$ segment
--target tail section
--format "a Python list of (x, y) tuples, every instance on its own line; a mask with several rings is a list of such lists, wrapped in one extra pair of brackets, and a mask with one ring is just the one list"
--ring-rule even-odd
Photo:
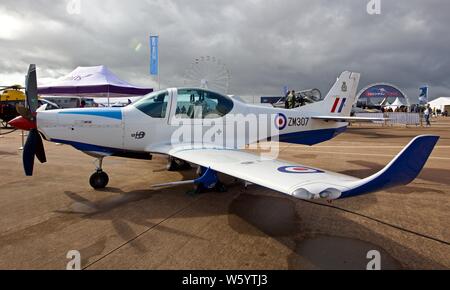
[(333, 116), (337, 117), (342, 116), (350, 116), (351, 111), (352, 107), (356, 100), (356, 95), (360, 77), (359, 73), (344, 71), (340, 76), (335, 83), (322, 102), (315, 104), (319, 105), (317, 112), (318, 113), (325, 116)]

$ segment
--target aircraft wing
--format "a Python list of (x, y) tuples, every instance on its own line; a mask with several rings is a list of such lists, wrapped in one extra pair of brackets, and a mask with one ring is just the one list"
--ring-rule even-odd
[(408, 184), (418, 176), (439, 138), (435, 136), (423, 135), (415, 138), (381, 171), (365, 179), (361, 179), (328, 171), (279, 160), (265, 159), (257, 155), (243, 151), (235, 150), (207, 148), (201, 149), (181, 147), (170, 149), (168, 155), (222, 173), (302, 199), (315, 199), (319, 198), (334, 199), (350, 197), (368, 193), (400, 185)]
[(312, 119), (328, 121), (345, 122), (375, 122), (379, 121), (384, 122), (390, 120), (387, 118), (381, 118), (361, 117), (355, 117), (337, 116), (313, 116)]

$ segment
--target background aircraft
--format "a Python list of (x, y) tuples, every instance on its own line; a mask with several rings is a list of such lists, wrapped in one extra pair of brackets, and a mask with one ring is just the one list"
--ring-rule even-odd
[[(257, 155), (244, 151), (247, 145), (270, 138), (289, 143), (312, 145), (326, 141), (345, 131), (350, 120), (381, 120), (375, 119), (350, 117), (350, 112), (355, 100), (360, 74), (344, 71), (323, 100), (291, 110), (251, 105), (211, 91), (195, 88), (173, 88), (153, 93), (124, 108), (97, 108), (44, 111), (38, 110), (35, 66), (31, 65), (28, 73), (26, 89), (26, 106), (17, 108), (21, 116), (10, 122), (13, 126), (30, 131), (23, 153), (24, 170), (27, 175), (32, 175), (35, 155), (41, 162), (47, 162), (41, 136), (48, 141), (67, 144), (98, 159), (97, 171), (90, 177), (90, 184), (97, 189), (106, 187), (110, 178), (102, 169), (102, 159), (109, 156), (145, 159), (151, 159), (152, 154), (163, 154), (168, 156), (172, 170), (182, 163), (195, 164), (201, 169), (199, 178), (192, 181), (199, 190), (223, 188), (216, 173), (223, 173), (250, 183), (257, 184), (302, 199), (316, 199), (323, 198), (329, 200), (350, 197), (409, 183), (419, 174), (438, 140), (439, 136), (420, 136), (411, 141), (383, 170), (367, 178), (362, 179)], [(246, 123), (257, 126), (258, 135), (247, 130), (242, 134), (231, 134), (220, 130)], [(191, 133), (188, 139), (183, 139), (184, 129)], [(209, 134), (215, 138), (204, 138)], [(171, 183), (166, 185), (175, 185), (180, 183)]]
[(10, 121), (18, 116), (16, 109), (16, 104), (24, 104), (25, 100), (25, 94), (20, 90), (24, 89), (18, 85), (13, 86), (4, 86), (0, 87), (0, 118), (4, 123), (3, 125)]
[[(15, 85), (11, 86), (0, 86), (0, 120), (2, 120), (2, 126), (6, 127), (7, 123), (18, 116), (20, 116), (16, 109), (16, 106), (19, 105), (24, 106), (26, 97), (24, 91), (23, 93), (24, 88), (19, 85)], [(38, 100), (39, 106), (46, 105), (46, 110), (57, 109), (60, 107), (56, 104), (42, 98)]]

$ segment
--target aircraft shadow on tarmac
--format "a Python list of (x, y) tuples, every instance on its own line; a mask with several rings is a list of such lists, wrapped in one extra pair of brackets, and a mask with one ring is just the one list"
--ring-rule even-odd
[[(394, 269), (409, 268), (408, 261), (421, 261), (420, 267), (436, 269), (446, 268), (411, 249), (387, 237), (378, 234), (366, 227), (347, 218), (338, 210), (326, 208), (283, 197), (278, 197), (256, 194), (241, 194), (231, 203), (229, 211), (229, 224), (235, 230), (243, 234), (266, 235), (275, 239), (293, 251), (287, 261), (290, 269), (365, 269), (368, 262), (366, 256), (369, 250), (379, 250), (382, 256), (382, 269)], [(390, 252), (401, 253), (397, 260), (382, 247), (389, 248)], [(238, 219), (243, 219), (246, 223), (241, 223)], [(267, 254), (261, 253), (262, 257)]]
[[(366, 255), (369, 250), (379, 250), (382, 255), (383, 269), (392, 269), (409, 268), (408, 261), (420, 261), (420, 267), (438, 269), (445, 267), (411, 249), (345, 217), (340, 211), (309, 204), (283, 196), (279, 196), (272, 191), (258, 186), (252, 186), (244, 193), (241, 185), (235, 182), (228, 183), (230, 191), (234, 192), (234, 196), (228, 206), (191, 207), (183, 213), (183, 217), (198, 217), (228, 215), (228, 225), (239, 234), (257, 236), (269, 236), (289, 248), (293, 252), (286, 258), (289, 269), (365, 269), (368, 262)], [(71, 209), (59, 211), (56, 213), (76, 215), (83, 219), (109, 220), (120, 237), (126, 241), (133, 240), (128, 244), (138, 252), (145, 252), (150, 245), (144, 244), (137, 237), (141, 234), (135, 232), (130, 224), (140, 225), (152, 229), (186, 237), (192, 239), (204, 239), (194, 235), (167, 227), (160, 223), (149, 222), (149, 220), (168, 217), (158, 215), (142, 207), (139, 203), (161, 194), (163, 190), (152, 190), (148, 189), (126, 192), (116, 188), (108, 188), (105, 191), (119, 195), (96, 201), (91, 201), (73, 192), (64, 192), (73, 202)], [(104, 255), (107, 240), (106, 236), (93, 244), (81, 249), (84, 265), (91, 263)], [(125, 215), (118, 211), (130, 203), (140, 214)], [(189, 185), (167, 190), (163, 194), (178, 194), (188, 191)], [(220, 195), (212, 198), (219, 198), (230, 193), (208, 193), (192, 197), (194, 203), (209, 195)], [(377, 202), (374, 196), (371, 200), (364, 200), (367, 206)], [(192, 176), (192, 172), (180, 172), (185, 177)], [(396, 257), (391, 256), (384, 248), (389, 248), (391, 253), (396, 253)], [(268, 256), (268, 253), (261, 252), (260, 257)]]
[(373, 138), (377, 139), (382, 138), (387, 138), (391, 139), (398, 138), (409, 138), (411, 139), (417, 137), (417, 134), (405, 134), (401, 135), (397, 133), (398, 134), (391, 134), (381, 133), (379, 132), (380, 128), (351, 128), (346, 131), (346, 134), (353, 134), (363, 136), (367, 138)]
[[(147, 189), (125, 192), (118, 188), (109, 187), (103, 190), (103, 192), (116, 193), (117, 195), (96, 201), (92, 201), (74, 192), (67, 191), (63, 193), (73, 202), (68, 210), (58, 210), (54, 213), (74, 215), (81, 217), (82, 219), (101, 220), (110, 220), (116, 232), (123, 240), (127, 241), (132, 239), (139, 235), (131, 228), (130, 223), (143, 226), (149, 229), (156, 229), (161, 231), (196, 239), (202, 239), (202, 238), (177, 230), (167, 227), (162, 224), (149, 222), (149, 219), (156, 218), (150, 211), (141, 211), (145, 215), (119, 215), (113, 211), (133, 202), (137, 204), (141, 201), (150, 199), (154, 196), (163, 193), (162, 190), (153, 190)], [(106, 238), (100, 240), (94, 244), (80, 250), (83, 258), (83, 265), (89, 264), (89, 258), (100, 255), (104, 252), (106, 245)], [(135, 239), (129, 244), (135, 249), (140, 252), (147, 252), (146, 246), (137, 239)], [(192, 174), (188, 173), (186, 175), (190, 176)]]
[[(399, 134), (399, 131), (392, 134), (384, 133), (379, 133), (380, 127), (376, 128), (358, 128), (352, 127), (346, 131), (346, 134), (351, 134), (363, 136), (370, 139), (377, 139), (381, 138), (392, 139), (396, 139), (407, 138), (412, 139), (416, 137), (421, 134), (426, 134), (431, 133), (425, 128), (421, 128), (425, 130), (419, 132), (417, 131), (412, 133), (406, 134)], [(441, 135), (440, 140), (449, 140), (450, 138), (445, 137), (447, 130), (438, 128), (432, 128), (432, 134)], [(416, 129), (421, 129), (420, 127), (416, 127)]]

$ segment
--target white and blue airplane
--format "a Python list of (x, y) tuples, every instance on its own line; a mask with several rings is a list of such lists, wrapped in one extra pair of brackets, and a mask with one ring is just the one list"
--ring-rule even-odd
[[(9, 123), (14, 127), (30, 131), (23, 153), (23, 163), (26, 175), (32, 176), (35, 156), (44, 163), (46, 158), (41, 136), (47, 141), (69, 145), (99, 160), (97, 169), (90, 179), (91, 186), (96, 189), (106, 188), (109, 179), (102, 167), (103, 158), (111, 156), (151, 160), (153, 154), (162, 154), (169, 157), (169, 169), (176, 169), (185, 164), (198, 166), (200, 178), (190, 181), (200, 189), (219, 189), (221, 185), (217, 173), (228, 175), (251, 184), (256, 184), (301, 199), (320, 199), (333, 200), (356, 196), (410, 183), (416, 178), (424, 166), (438, 140), (438, 136), (425, 135), (416, 137), (383, 169), (374, 175), (363, 179), (253, 154), (245, 150), (247, 145), (270, 139), (290, 143), (312, 145), (327, 141), (344, 132), (350, 121), (370, 121), (375, 119), (350, 117), (351, 108), (355, 101), (360, 74), (352, 72), (343, 72), (322, 101), (289, 110), (247, 104), (235, 98), (199, 88), (172, 88), (152, 93), (125, 108), (89, 108), (46, 111), (37, 106), (36, 65), (30, 65), (26, 83), (27, 103), (25, 107), (18, 107), (19, 117)], [(248, 120), (257, 126), (258, 134), (250, 134), (247, 129), (241, 134), (229, 134), (221, 129), (242, 125), (242, 120)], [(201, 138), (179, 139), (182, 125), (200, 133)], [(202, 138), (209, 133), (213, 138), (208, 139)], [(174, 185), (187, 182), (176, 182), (165, 185)], [(229, 116), (240, 116), (240, 118), (229, 118)], [(227, 136), (222, 139), (216, 136)]]

